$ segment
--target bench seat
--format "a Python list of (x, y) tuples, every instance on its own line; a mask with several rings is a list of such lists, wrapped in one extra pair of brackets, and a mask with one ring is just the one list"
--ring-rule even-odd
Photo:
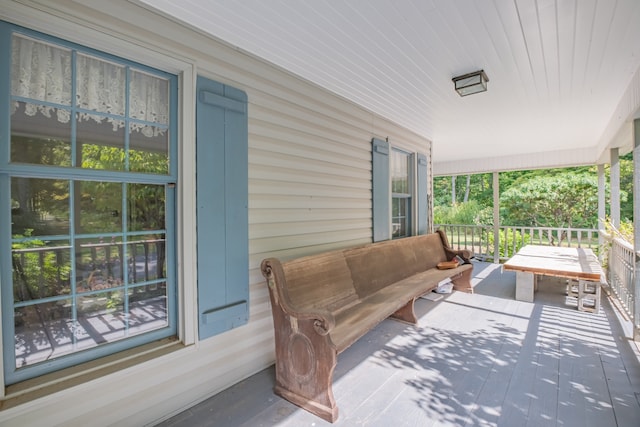
[[(408, 300), (417, 298), (433, 290), (439, 282), (450, 277), (451, 271), (432, 269), (415, 275), (388, 286), (358, 302), (348, 310), (343, 311), (335, 317), (336, 326), (330, 333), (331, 339), (339, 354), (347, 348), (379, 323), (404, 306)], [(472, 269), (472, 264), (466, 264), (459, 269), (463, 271)]]

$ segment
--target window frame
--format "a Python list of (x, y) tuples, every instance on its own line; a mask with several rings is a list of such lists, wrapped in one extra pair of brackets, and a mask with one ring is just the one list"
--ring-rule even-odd
[[(10, 111), (0, 108), (0, 123), (5, 131), (0, 136), (0, 197), (7, 200), (10, 196), (10, 177), (29, 177), (50, 178), (63, 176), (69, 180), (102, 180), (126, 183), (164, 184), (166, 193), (167, 217), (165, 221), (167, 246), (167, 275), (169, 303), (169, 327), (145, 333), (84, 351), (63, 356), (55, 363), (43, 362), (24, 369), (25, 375), (14, 369), (12, 373), (6, 367), (8, 362), (15, 362), (13, 309), (12, 290), (4, 290), (11, 287), (11, 227), (0, 227), (0, 244), (7, 255), (3, 256), (0, 283), (5, 288), (1, 292), (3, 319), (11, 318), (10, 326), (3, 325), (2, 332), (5, 351), (2, 361), (5, 384), (14, 383), (96, 359), (167, 337), (176, 335), (193, 340), (194, 333), (185, 328), (194, 322), (180, 322), (184, 315), (181, 302), (182, 296), (178, 268), (181, 253), (178, 243), (178, 217), (186, 213), (178, 209), (182, 204), (177, 201), (189, 196), (177, 191), (176, 184), (181, 173), (178, 147), (182, 139), (179, 133), (179, 113), (187, 96), (179, 88), (180, 82), (184, 80), (184, 71), (193, 71), (191, 67), (184, 63), (162, 60), (158, 64), (146, 65), (116, 53), (103, 51), (90, 47), (92, 38), (87, 39), (76, 33), (83, 45), (66, 37), (60, 38), (0, 20), (0, 45), (7, 54), (4, 58), (2, 74), (8, 77), (0, 87), (0, 99), (11, 99), (10, 76), (12, 34), (16, 33), (71, 49), (156, 75), (167, 77), (170, 81), (169, 158), (169, 173), (165, 175), (144, 174), (144, 179), (136, 172), (100, 171), (66, 167), (17, 164), (9, 163), (10, 134)], [(11, 217), (10, 202), (2, 206), (3, 216), (8, 223)], [(75, 111), (75, 100), (72, 99), (71, 111)], [(141, 48), (130, 46), (134, 51)], [(8, 357), (7, 353), (12, 353), (14, 357)]]
[[(391, 146), (390, 169), (391, 198), (390, 203), (392, 212), (391, 215), (391, 238), (396, 239), (413, 236), (415, 228), (413, 224), (414, 212), (415, 205), (414, 200), (414, 192), (416, 187), (414, 169), (414, 155), (411, 153), (400, 148)], [(394, 192), (393, 179), (394, 181), (394, 167), (395, 163), (394, 158), (397, 154), (406, 157), (407, 172), (406, 176), (407, 180), (407, 192)], [(395, 224), (394, 220), (403, 217), (394, 216), (394, 205), (395, 201), (404, 202), (405, 212), (403, 223), (404, 222), (405, 234), (399, 235), (395, 235), (394, 228)]]
[(410, 218), (407, 220), (410, 227), (410, 232), (406, 237), (431, 233), (431, 219), (428, 217), (431, 211), (429, 199), (432, 191), (430, 180), (430, 146), (423, 152), (410, 150), (399, 145), (391, 145), (388, 138), (384, 139), (373, 137), (371, 141), (371, 146), (372, 234), (372, 242), (378, 242), (392, 239), (392, 211), (393, 207), (392, 182), (392, 152), (397, 151), (409, 155), (408, 177), (410, 186), (409, 192), (401, 194), (395, 193), (400, 197), (409, 195), (411, 199), (409, 211)]

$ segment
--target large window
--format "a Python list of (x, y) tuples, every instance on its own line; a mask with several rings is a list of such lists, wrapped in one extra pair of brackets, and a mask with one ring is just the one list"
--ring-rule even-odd
[(412, 200), (412, 173), (411, 162), (412, 158), (410, 154), (394, 148), (391, 152), (391, 200), (392, 214), (391, 218), (392, 222), (392, 238), (406, 237), (412, 235), (411, 224)]
[(11, 47), (0, 64), (0, 95), (7, 96), (0, 110), (0, 129), (9, 131), (0, 138), (0, 269), (5, 381), (9, 384), (175, 334), (176, 324), (174, 225), (176, 170), (176, 117), (177, 77), (128, 61), (0, 22), (0, 44)]

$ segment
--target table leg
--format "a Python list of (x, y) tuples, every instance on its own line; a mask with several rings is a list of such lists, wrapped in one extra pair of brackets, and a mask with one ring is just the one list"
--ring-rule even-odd
[(531, 272), (517, 271), (516, 274), (516, 300), (529, 302), (533, 302), (534, 298), (535, 275)]
[[(578, 310), (583, 311), (588, 311), (598, 313), (600, 308), (601, 286), (602, 285), (598, 282), (579, 280)], [(585, 300), (592, 300), (593, 304), (593, 308), (585, 305)]]

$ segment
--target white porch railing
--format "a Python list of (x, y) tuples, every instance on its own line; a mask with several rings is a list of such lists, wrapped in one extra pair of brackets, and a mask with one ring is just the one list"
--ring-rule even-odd
[(608, 250), (606, 264), (610, 289), (619, 301), (623, 309), (633, 321), (635, 334), (640, 330), (640, 313), (636, 313), (635, 294), (635, 266), (640, 253), (635, 253), (633, 245), (621, 238), (601, 231), (601, 234), (605, 241), (605, 246)]
[(599, 243), (598, 239), (599, 233), (597, 229), (516, 226), (498, 226), (499, 238), (499, 247), (495, 246), (494, 227), (489, 225), (474, 225), (440, 224), (435, 225), (435, 229), (443, 229), (449, 238), (449, 242), (453, 248), (470, 250), (478, 259), (489, 260), (496, 262), (505, 261), (515, 254), (520, 248), (528, 244), (573, 247), (586, 247), (598, 252)]
[(634, 339), (640, 340), (640, 312), (636, 309), (635, 296), (635, 266), (640, 257), (640, 253), (634, 253), (633, 245), (621, 238), (613, 236), (602, 230), (588, 229), (540, 227), (500, 226), (498, 230), (499, 236), (499, 247), (494, 246), (495, 236), (494, 227), (489, 225), (467, 225), (442, 224), (435, 225), (435, 229), (444, 229), (450, 244), (455, 249), (466, 249), (472, 252), (477, 259), (498, 262), (507, 260), (526, 244), (590, 248), (598, 255), (607, 272), (609, 288), (633, 323), (634, 327)]

